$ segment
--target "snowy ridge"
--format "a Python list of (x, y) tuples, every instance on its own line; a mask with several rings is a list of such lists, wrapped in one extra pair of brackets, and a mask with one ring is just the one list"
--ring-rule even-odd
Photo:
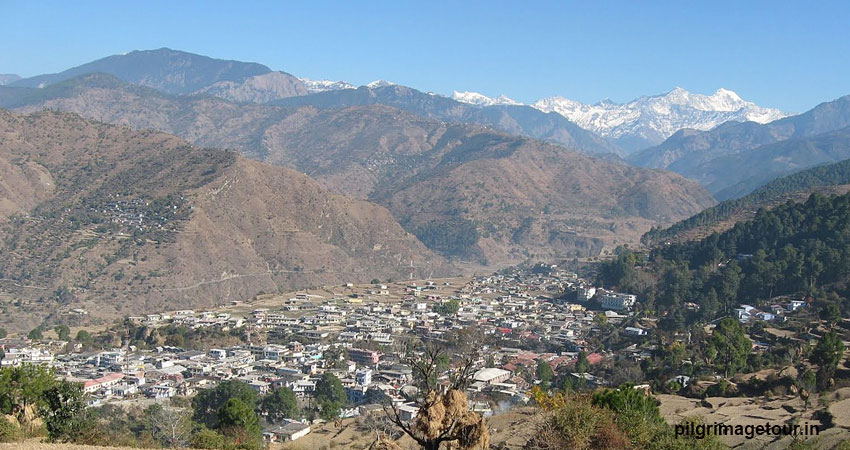
[(578, 102), (561, 97), (552, 97), (539, 100), (531, 106), (545, 112), (557, 112), (582, 127), (607, 137), (615, 138), (638, 138), (652, 144), (659, 143), (680, 129), (689, 128), (700, 130), (708, 130), (728, 121), (752, 121), (760, 123), (766, 123), (788, 116), (778, 109), (765, 108), (744, 100), (733, 91), (721, 88), (711, 95), (694, 94), (678, 87), (665, 94), (654, 96), (645, 96), (624, 104), (618, 104), (606, 100), (592, 105)]
[(304, 83), (311, 94), (320, 92), (341, 90), (346, 89), (355, 89), (356, 87), (349, 83), (342, 81), (320, 80), (313, 80), (306, 78), (298, 78)]
[(454, 91), (452, 95), (452, 99), (464, 103), (471, 104), (477, 106), (509, 105), (523, 105), (523, 104), (503, 95), (501, 95), (495, 98), (491, 98), (479, 93), (467, 91), (464, 92)]
[(371, 88), (377, 88), (397, 85), (397, 83), (392, 82), (385, 80), (376, 80), (372, 82), (371, 82), (366, 85), (366, 87)]

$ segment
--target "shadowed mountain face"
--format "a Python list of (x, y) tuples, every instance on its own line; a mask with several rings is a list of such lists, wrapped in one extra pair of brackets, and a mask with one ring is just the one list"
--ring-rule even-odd
[(662, 168), (671, 170), (698, 181), (721, 198), (729, 198), (747, 193), (751, 189), (776, 177), (820, 163), (837, 161), (844, 158), (841, 148), (841, 133), (833, 135), (828, 133), (850, 126), (850, 95), (824, 103), (805, 113), (765, 124), (728, 122), (710, 131), (681, 130), (657, 147), (649, 148), (629, 157), (629, 161), (643, 167)]
[[(0, 247), (0, 277), (4, 289), (22, 299), (20, 315), (3, 314), (0, 327), (28, 329), (50, 313), (61, 314), (72, 308), (85, 308), (98, 318), (185, 307), (206, 307), (267, 292), (348, 281), (407, 277), (412, 260), (418, 276), (446, 273), (444, 261), (424, 247), (416, 238), (402, 229), (384, 207), (334, 194), (301, 173), (245, 159), (232, 152), (198, 149), (171, 135), (90, 122), (68, 113), (39, 113), (25, 117), (0, 110)], [(131, 305), (120, 298), (130, 292), (136, 300)], [(23, 322), (9, 327), (10, 316)]]
[(509, 133), (557, 143), (590, 154), (620, 154), (621, 150), (609, 141), (583, 129), (557, 113), (546, 113), (529, 106), (508, 105), (476, 106), (459, 102), (450, 98), (424, 93), (408, 87), (397, 85), (373, 87), (364, 86), (357, 89), (328, 91), (306, 96), (288, 98), (272, 103), (285, 106), (314, 106), (320, 108), (336, 108), (380, 104), (390, 106), (429, 118), (440, 120), (482, 125)]
[(388, 208), (396, 219), (428, 246), (445, 254), (496, 266), (519, 262), (531, 257), (589, 256), (598, 254), (603, 246), (636, 241), (653, 223), (668, 223), (688, 216), (714, 203), (712, 197), (696, 184), (669, 173), (635, 168), (621, 163), (599, 160), (561, 147), (476, 126), (436, 121), (383, 105), (369, 105), (337, 109), (308, 107), (288, 108), (248, 104), (239, 105), (212, 98), (172, 97), (143, 87), (127, 85), (105, 75), (94, 75), (38, 90), (7, 88), (0, 89), (0, 103), (26, 111), (36, 111), (45, 107), (77, 112), (82, 115), (138, 128), (153, 128), (181, 135), (197, 145), (239, 149), (246, 156), (300, 170), (338, 192), (379, 203)]
[[(267, 67), (261, 64), (217, 59), (164, 48), (156, 50), (135, 51), (122, 55), (114, 55), (54, 74), (42, 75), (20, 80), (9, 84), (20, 87), (44, 87), (82, 75), (92, 73), (103, 73), (112, 75), (126, 82), (154, 88), (170, 94), (188, 94), (200, 91), (211, 91), (216, 94), (227, 94), (231, 97), (239, 97), (229, 92), (240, 87), (242, 91), (261, 88), (270, 89), (269, 85), (278, 90), (278, 97), (292, 95), (302, 95), (307, 93), (306, 86), (293, 76), (280, 72), (273, 72)], [(243, 91), (240, 98), (230, 98), (239, 101), (252, 101)], [(244, 80), (252, 80), (246, 87), (242, 87)], [(280, 86), (289, 86), (288, 90)], [(273, 73), (277, 76), (268, 76)]]

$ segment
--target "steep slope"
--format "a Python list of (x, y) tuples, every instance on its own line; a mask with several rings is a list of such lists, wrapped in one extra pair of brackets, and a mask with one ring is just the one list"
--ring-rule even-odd
[(276, 100), (294, 96), (307, 95), (309, 91), (307, 86), (299, 79), (289, 74), (282, 72), (271, 72), (254, 76), (238, 81), (220, 81), (197, 90), (196, 93), (210, 95), (234, 102), (243, 103), (247, 102), (256, 103), (266, 103)]
[(531, 106), (546, 112), (557, 112), (582, 127), (612, 139), (623, 148), (631, 152), (659, 144), (680, 129), (709, 130), (727, 121), (767, 123), (785, 117), (785, 113), (775, 109), (761, 107), (753, 103), (742, 100), (735, 92), (725, 89), (719, 89), (711, 95), (694, 94), (678, 87), (665, 94), (654, 96), (645, 96), (624, 104), (605, 101), (590, 105), (559, 97), (543, 98)]
[(841, 194), (850, 190), (850, 158), (837, 163), (821, 165), (773, 180), (741, 198), (726, 200), (687, 219), (680, 221), (665, 229), (656, 228), (644, 235), (642, 241), (650, 245), (665, 242), (677, 242), (700, 239), (714, 232), (723, 232), (738, 222), (751, 219), (758, 209), (774, 207), (788, 201), (803, 201), (814, 192), (825, 194)]
[(381, 104), (394, 107), (433, 119), (482, 125), (509, 133), (557, 143), (590, 154), (621, 153), (620, 149), (610, 142), (580, 127), (558, 114), (548, 114), (527, 106), (501, 104), (486, 106), (476, 106), (433, 94), (424, 93), (408, 87), (391, 84), (373, 84), (374, 87), (362, 86), (356, 89), (332, 90), (305, 96), (284, 99), (273, 104), (287, 106), (314, 106), (320, 108), (337, 108)]
[[(659, 146), (646, 149), (631, 156), (627, 159), (638, 166), (668, 169), (699, 181), (716, 193), (736, 184), (753, 174), (757, 173), (768, 159), (744, 156), (748, 154), (757, 155), (763, 153), (773, 158), (779, 156), (775, 148), (762, 151), (764, 146), (791, 139), (802, 139), (850, 126), (850, 95), (830, 102), (824, 103), (805, 113), (765, 124), (728, 122), (709, 131), (680, 130)], [(741, 167), (731, 166), (744, 158), (757, 165), (749, 166), (752, 173), (740, 174)], [(813, 155), (813, 162), (800, 168), (828, 161)], [(786, 151), (801, 147), (790, 144)], [(802, 160), (805, 164), (806, 157), (801, 154)]]
[[(420, 275), (444, 272), (444, 262), (398, 225), (383, 207), (331, 193), (301, 173), (244, 159), (231, 152), (193, 148), (175, 136), (90, 122), (75, 115), (51, 112), (22, 116), (0, 110), (0, 161), (27, 162), (52, 178), (52, 189), (44, 188), (31, 198), (17, 203), (22, 213), (9, 217), (0, 226), (0, 290), (21, 299), (17, 307), (3, 303), (0, 327), (26, 329), (50, 314), (63, 314), (73, 308), (84, 308), (99, 318), (156, 310), (210, 306), (267, 292), (347, 281), (406, 277), (412, 260)], [(125, 294), (133, 294), (134, 304), (121, 301)]]
[(191, 93), (219, 82), (236, 82), (251, 77), (272, 72), (269, 68), (260, 64), (217, 59), (165, 48), (155, 50), (135, 51), (122, 55), (114, 55), (75, 67), (56, 74), (42, 75), (24, 79), (11, 83), (12, 86), (27, 87), (42, 87), (89, 73), (107, 73), (127, 82), (155, 88), (171, 94), (184, 94)]
[(447, 255), (497, 266), (519, 262), (530, 257), (596, 256), (605, 245), (639, 241), (639, 236), (653, 225), (671, 223), (713, 204), (711, 196), (696, 184), (670, 173), (634, 168), (621, 163), (598, 160), (561, 147), (476, 126), (432, 120), (380, 104), (339, 109), (307, 107), (287, 108), (248, 104), (239, 105), (212, 98), (171, 97), (146, 88), (125, 85), (106, 75), (93, 75), (40, 90), (0, 88), (0, 100), (27, 112), (47, 108), (67, 110), (106, 121), (168, 131), (182, 136), (199, 145), (234, 148), (255, 159), (297, 169), (317, 179), (335, 191), (388, 206), (394, 217), (430, 247)]

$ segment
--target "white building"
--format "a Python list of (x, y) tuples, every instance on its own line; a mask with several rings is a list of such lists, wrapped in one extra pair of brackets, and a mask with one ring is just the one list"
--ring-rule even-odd
[(604, 292), (598, 295), (600, 304), (604, 309), (622, 310), (631, 308), (636, 303), (636, 296), (631, 294), (618, 293), (614, 292)]
[(586, 301), (591, 299), (595, 295), (597, 291), (595, 287), (589, 286), (579, 286), (576, 291), (577, 295), (579, 301)]
[(373, 373), (371, 369), (360, 369), (355, 374), (355, 381), (358, 385), (363, 386), (368, 386), (372, 381), (372, 373)]
[(633, 336), (645, 336), (647, 335), (647, 331), (643, 329), (635, 327), (626, 327), (624, 331), (625, 336), (626, 335)]
[(473, 381), (479, 381), (488, 384), (500, 383), (510, 378), (511, 372), (507, 370), (496, 368), (485, 368), (476, 372), (473, 377)]

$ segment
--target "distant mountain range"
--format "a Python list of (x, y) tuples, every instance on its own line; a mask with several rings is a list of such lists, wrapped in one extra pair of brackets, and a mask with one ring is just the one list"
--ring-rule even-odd
[(515, 105), (523, 105), (523, 104), (503, 95), (501, 95), (495, 98), (491, 98), (475, 92), (463, 92), (453, 91), (452, 98), (460, 102), (478, 106)]
[(788, 117), (765, 124), (750, 122), (728, 122), (708, 131), (680, 130), (660, 145), (640, 151), (628, 157), (629, 162), (645, 167), (669, 169), (698, 181), (722, 199), (732, 198), (742, 195), (774, 178), (815, 165), (850, 158), (850, 146), (846, 141), (847, 131), (842, 129), (850, 126), (850, 95), (824, 103), (802, 114)]
[(559, 97), (546, 98), (538, 101), (533, 106), (544, 111), (554, 111), (566, 117), (580, 126), (606, 137), (613, 138), (617, 144), (630, 152), (658, 144), (679, 130), (684, 129), (709, 130), (728, 121), (767, 123), (788, 115), (780, 110), (760, 107), (751, 102), (743, 101), (734, 91), (719, 89), (711, 96), (693, 94), (678, 87), (665, 94), (654, 96), (645, 96), (624, 104), (605, 101), (591, 105), (584, 104)]
[[(183, 136), (198, 145), (238, 149), (247, 156), (302, 171), (340, 193), (375, 202), (387, 207), (399, 222), (431, 248), (449, 256), (496, 266), (520, 262), (534, 255), (553, 257), (557, 255), (591, 256), (599, 253), (605, 245), (637, 240), (653, 224), (669, 223), (697, 212), (715, 202), (700, 186), (670, 173), (631, 167), (621, 162), (595, 159), (559, 146), (507, 134), (472, 124), (442, 121), (379, 104), (317, 108), (315, 99), (340, 100), (329, 92), (291, 99), (314, 99), (305, 106), (289, 107), (235, 103), (203, 96), (173, 96), (148, 88), (128, 84), (106, 74), (91, 74), (41, 89), (0, 87), (0, 105), (29, 113), (47, 108), (71, 111), (103, 121), (160, 130)], [(389, 91), (389, 99), (408, 92), (411, 97), (449, 102), (477, 112), (481, 109), (396, 86), (337, 91), (356, 100)], [(537, 115), (544, 113), (525, 107)]]
[[(293, 102), (301, 105), (314, 102), (325, 107), (352, 106), (356, 104), (381, 103), (444, 120), (459, 120), (493, 127), (507, 132), (563, 144), (591, 154), (609, 153), (623, 155), (658, 144), (680, 129), (708, 130), (726, 121), (752, 121), (764, 123), (786, 116), (781, 111), (762, 107), (743, 100), (732, 91), (721, 89), (710, 96), (692, 94), (679, 87), (663, 95), (642, 97), (624, 105), (605, 101), (592, 105), (584, 104), (559, 97), (542, 99), (528, 106), (504, 96), (490, 98), (474, 92), (454, 92), (451, 99), (381, 80), (365, 85), (370, 90), (393, 87), (401, 94), (401, 98), (387, 98), (388, 90), (357, 99), (358, 94), (344, 94), (339, 91), (356, 91), (354, 84), (338, 81), (300, 79), (284, 72), (275, 72), (260, 64), (216, 59), (165, 48), (159, 50), (138, 51), (108, 57), (55, 74), (39, 76), (8, 83), (20, 87), (41, 87), (87, 73), (101, 72), (111, 74), (126, 82), (151, 87), (172, 94), (207, 94), (237, 102), (267, 103), (312, 94), (324, 94), (336, 97), (335, 101), (324, 97), (300, 100)], [(557, 113), (557, 118), (533, 113), (533, 109)], [(457, 103), (485, 109), (479, 112), (473, 112)], [(430, 101), (423, 99), (423, 95), (438, 97)]]
[(305, 84), (309, 93), (314, 93), (337, 90), (348, 89), (356, 89), (356, 86), (342, 81), (318, 80), (313, 80), (306, 78), (300, 78), (301, 82)]
[(610, 141), (580, 127), (560, 115), (544, 113), (528, 106), (497, 105), (478, 107), (434, 94), (426, 93), (404, 86), (383, 82), (378, 82), (355, 89), (331, 90), (305, 96), (291, 97), (272, 102), (272, 104), (284, 106), (313, 106), (321, 108), (337, 108), (381, 104), (397, 108), (426, 117), (444, 121), (460, 122), (487, 126), (505, 132), (553, 142), (590, 154), (603, 154), (616, 155), (621, 153), (620, 149)]
[[(708, 130), (728, 121), (767, 123), (788, 116), (780, 110), (760, 107), (751, 102), (744, 101), (735, 92), (725, 89), (719, 89), (711, 96), (690, 93), (684, 89), (677, 87), (664, 95), (645, 96), (624, 104), (615, 103), (606, 100), (595, 104), (586, 104), (561, 97), (548, 97), (529, 105), (544, 112), (556, 112), (583, 128), (612, 139), (628, 153), (659, 144), (680, 129)], [(503, 95), (493, 99), (474, 92), (454, 92), (453, 99), (478, 106), (523, 105)]]

